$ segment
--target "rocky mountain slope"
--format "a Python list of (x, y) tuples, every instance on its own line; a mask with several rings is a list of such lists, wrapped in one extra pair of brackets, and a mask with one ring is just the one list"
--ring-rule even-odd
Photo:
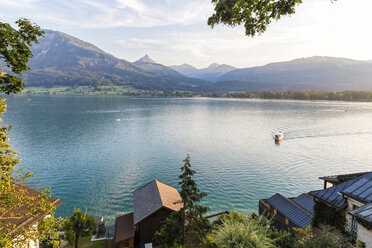
[[(206, 83), (202, 80), (189, 78), (178, 73), (169, 68), (167, 69), (173, 72), (173, 75), (157, 72), (156, 74), (148, 65), (152, 61), (138, 61), (138, 63), (131, 63), (125, 60), (117, 58), (112, 55), (107, 53), (91, 44), (69, 35), (57, 31), (45, 30), (45, 37), (40, 39), (40, 44), (33, 45), (32, 50), (34, 56), (29, 63), (31, 70), (24, 73), (24, 78), (28, 86), (43, 86), (50, 87), (54, 85), (130, 85), (138, 89), (170, 91), (179, 90), (190, 90), (199, 85)], [(165, 66), (157, 65), (157, 66), (165, 70)]]

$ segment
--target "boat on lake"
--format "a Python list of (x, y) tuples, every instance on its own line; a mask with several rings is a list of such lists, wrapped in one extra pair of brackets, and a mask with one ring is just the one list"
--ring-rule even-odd
[(284, 134), (281, 132), (277, 134), (276, 133), (274, 139), (276, 144), (280, 144), (284, 138)]

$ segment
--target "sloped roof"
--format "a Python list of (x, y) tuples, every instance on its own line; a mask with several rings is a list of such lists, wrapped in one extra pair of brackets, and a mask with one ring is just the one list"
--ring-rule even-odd
[(342, 182), (348, 180), (353, 179), (355, 178), (363, 175), (368, 173), (370, 172), (359, 172), (357, 173), (353, 173), (345, 174), (335, 175), (319, 177), (319, 179), (331, 181), (337, 181)]
[(367, 191), (361, 191), (360, 188), (368, 181), (372, 179), (372, 172), (369, 172), (358, 177), (329, 188), (321, 190), (313, 191), (310, 192), (310, 195), (327, 203), (339, 209), (344, 209), (347, 204), (346, 200), (341, 193), (349, 196), (356, 197), (360, 196), (361, 197), (365, 196), (363, 193), (367, 194)]
[(350, 212), (349, 214), (356, 217), (358, 220), (362, 220), (362, 222), (365, 222), (371, 225), (372, 225), (372, 203), (365, 205)]
[(295, 203), (307, 211), (312, 214), (314, 213), (313, 206), (314, 208), (314, 199), (306, 193), (304, 193), (291, 200)]
[(135, 236), (134, 228), (133, 211), (132, 213), (124, 214), (116, 216), (115, 225), (115, 243), (117, 243), (126, 240)]
[(182, 206), (182, 202), (181, 198), (177, 189), (170, 186), (157, 180), (152, 181), (133, 192), (134, 218), (134, 225), (135, 225), (161, 208), (164, 207), (174, 211), (179, 211)]
[[(24, 203), (13, 209), (4, 216), (2, 217), (19, 216), (19, 218), (10, 218), (0, 221), (0, 225), (5, 225), (3, 226), (9, 225), (8, 227), (0, 231), (5, 232), (9, 235), (14, 235), (14, 232), (20, 228), (25, 227), (25, 228), (31, 226), (39, 221), (45, 217), (47, 213), (40, 213), (31, 217), (28, 213), (30, 212), (28, 204)], [(26, 194), (24, 195), (35, 197), (36, 201), (42, 194), (38, 191), (22, 185), (15, 184), (15, 190), (20, 194)], [(60, 206), (63, 202), (59, 199), (52, 197), (50, 197), (46, 200), (56, 207)]]
[(359, 178), (349, 186), (342, 191), (340, 192), (344, 195), (348, 197), (356, 200), (365, 204), (372, 202), (372, 172), (370, 177), (369, 175), (359, 177)]
[(307, 227), (307, 226), (311, 225), (312, 218), (312, 214), (308, 212), (304, 209), (298, 205), (282, 195), (278, 193), (276, 193), (276, 194), (267, 199), (267, 203), (271, 205), (273, 207), (279, 212), (298, 227), (303, 228)]

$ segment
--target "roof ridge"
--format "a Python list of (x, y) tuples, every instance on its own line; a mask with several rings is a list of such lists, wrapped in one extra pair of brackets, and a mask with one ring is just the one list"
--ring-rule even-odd
[(153, 179), (156, 181), (168, 186), (173, 188), (176, 189), (176, 188), (172, 186), (157, 179)]
[[(312, 214), (301, 206), (294, 202), (292, 202), (294, 201), (288, 198), (286, 198), (296, 206), (305, 211), (305, 213), (309, 215), (311, 218), (312, 216)], [(299, 196), (302, 195), (301, 193)], [(306, 193), (305, 193), (303, 194), (308, 194)]]
[(141, 189), (151, 183), (157, 180), (158, 179), (154, 179), (152, 180), (138, 188), (133, 191), (134, 192), (135, 192)]
[(302, 209), (305, 213), (306, 214), (310, 216), (311, 218), (312, 216), (312, 214), (308, 212), (308, 211), (304, 209), (300, 206), (292, 201), (292, 200), (285, 196), (280, 193), (275, 193), (278, 194), (282, 197), (289, 201), (290, 203), (296, 207), (300, 208), (301, 211)]
[(160, 181), (156, 179), (155, 180), (156, 186), (159, 196), (162, 207), (166, 206), (165, 205), (164, 200), (163, 202), (162, 196), (160, 192), (159, 185)]

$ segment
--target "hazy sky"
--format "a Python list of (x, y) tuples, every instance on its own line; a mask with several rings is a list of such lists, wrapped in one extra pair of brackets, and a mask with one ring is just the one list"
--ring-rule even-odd
[(232, 28), (221, 25), (212, 30), (206, 23), (208, 18), (214, 10), (210, 0), (26, 0), (0, 0), (0, 19), (11, 24), (20, 17), (25, 17), (38, 24), (43, 28), (61, 31), (97, 45), (100, 48), (120, 58), (133, 61), (146, 54), (158, 62), (167, 65), (188, 63), (198, 67), (205, 67), (213, 62), (229, 64), (238, 67), (247, 67), (266, 64), (270, 62), (290, 60), (295, 58), (312, 56), (316, 55), (342, 57), (364, 60), (372, 59), (372, 17), (371, 13), (372, 5), (372, 0), (339, 0), (332, 4), (330, 0), (304, 0), (303, 4), (298, 7), (296, 14), (272, 23), (265, 34), (255, 38), (245, 37), (243, 28), (239, 27)]

